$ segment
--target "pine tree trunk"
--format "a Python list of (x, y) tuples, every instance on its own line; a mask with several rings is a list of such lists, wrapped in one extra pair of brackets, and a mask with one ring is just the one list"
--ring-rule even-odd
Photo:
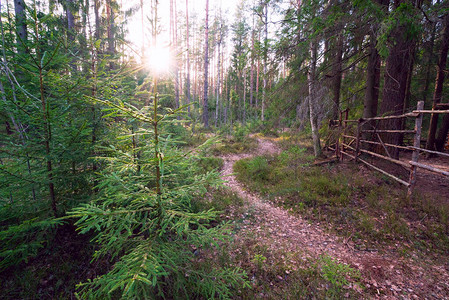
[(217, 75), (216, 94), (216, 102), (215, 121), (215, 127), (217, 127), (219, 118), (219, 104), (220, 84), (220, 66), (221, 62), (220, 58), (221, 42), (221, 29), (219, 33), (220, 35), (217, 48), (218, 48), (217, 63)]
[(443, 118), (442, 124), (439, 130), (438, 131), (438, 135), (435, 141), (435, 146), (437, 150), (441, 152), (445, 150), (444, 149), (445, 143), (448, 137), (449, 127), (449, 114), (445, 114), (445, 115)]
[(74, 16), (72, 12), (73, 6), (73, 0), (66, 0), (66, 8), (67, 26), (67, 30), (68, 42), (71, 43), (74, 41), (75, 35), (75, 20)]
[(101, 20), (99, 11), (100, 7), (100, 0), (94, 0), (94, 5), (95, 23), (95, 40), (97, 41), (100, 39), (101, 35)]
[[(67, 39), (68, 45), (67, 45), (69, 49), (73, 49), (75, 38), (76, 31), (75, 30), (75, 20), (74, 16), (72, 12), (73, 6), (73, 0), (66, 0), (66, 7), (67, 29)], [(76, 73), (77, 69), (75, 58), (72, 58), (70, 62), (70, 69), (72, 70), (72, 74)]]
[[(176, 5), (176, 0), (170, 0), (170, 34), (172, 47), (172, 51), (175, 55), (174, 69), (175, 79), (175, 107), (177, 110), (180, 106), (179, 80), (179, 72), (178, 51), (177, 28)], [(180, 117), (178, 114), (177, 118), (180, 119)]]
[(106, 0), (107, 25), (107, 29), (108, 49), (108, 53), (110, 56), (111, 61), (110, 64), (110, 69), (115, 69), (115, 65), (113, 61), (115, 53), (115, 37), (114, 12), (112, 5), (112, 0)]
[(426, 104), (430, 86), (431, 78), (431, 72), (433, 68), (432, 63), (433, 65), (433, 61), (434, 53), (433, 54), (435, 44), (436, 28), (436, 21), (433, 25), (432, 30), (430, 41), (429, 40), (430, 44), (427, 50), (427, 59), (425, 65), (426, 65), (425, 82), (422, 94), (422, 99)]
[(209, 40), (208, 42), (209, 36), (209, 28), (208, 24), (209, 12), (209, 0), (206, 0), (206, 10), (205, 29), (205, 33), (204, 56), (204, 84), (203, 111), (203, 122), (205, 127), (208, 128), (209, 126), (208, 103), (208, 82), (209, 54)]
[(264, 6), (265, 11), (264, 14), (264, 54), (263, 81), (263, 90), (262, 101), (261, 120), (264, 121), (265, 119), (265, 110), (266, 100), (267, 78), (267, 70), (268, 48), (268, 3), (265, 3)]
[[(380, 115), (397, 115), (404, 113), (404, 105), (406, 98), (408, 85), (409, 71), (413, 62), (414, 45), (416, 41), (406, 38), (404, 31), (409, 29), (402, 26), (397, 26), (389, 37), (396, 42), (391, 46), (389, 55), (386, 62), (383, 93), (383, 98), (380, 107)], [(399, 130), (403, 129), (403, 122), (399, 118), (382, 121), (380, 129)], [(401, 141), (401, 134), (393, 133), (381, 135), (383, 142), (392, 144), (399, 145)], [(390, 153), (394, 158), (398, 158), (399, 153), (397, 148), (393, 148)], [(397, 1), (395, 4), (397, 8), (403, 1)]]
[(142, 38), (141, 52), (142, 58), (145, 58), (145, 35), (144, 18), (144, 11), (143, 0), (140, 0), (140, 4), (141, 18), (141, 40)]
[(189, 17), (188, 0), (186, 0), (186, 53), (187, 57), (186, 59), (187, 63), (186, 86), (186, 99), (188, 107), (188, 112), (190, 117), (190, 111), (191, 95), (190, 88), (191, 90), (190, 75), (190, 47), (189, 26)]
[[(433, 97), (433, 103), (432, 108), (436, 109), (438, 104), (441, 102), (444, 81), (447, 62), (447, 58), (449, 49), (449, 14), (447, 14), (444, 19), (444, 32), (442, 36), (441, 48), (440, 55), (437, 67), (437, 73), (435, 83), (435, 89)], [(438, 120), (438, 114), (432, 114), (430, 124), (426, 147), (430, 150), (435, 150), (435, 137), (437, 128)], [(447, 134), (444, 133), (445, 129), (440, 133), (439, 140), (443, 137), (443, 141), (439, 141), (439, 149), (442, 149), (441, 144), (444, 144), (444, 140)], [(444, 123), (443, 126), (444, 129)]]
[(317, 90), (316, 81), (316, 75), (317, 53), (317, 45), (315, 41), (311, 41), (310, 44), (310, 48), (311, 58), (310, 65), (308, 73), (308, 86), (309, 92), (308, 101), (310, 121), (311, 126), (313, 143), (314, 153), (315, 157), (321, 156), (321, 147), (319, 133), (319, 125), (317, 122), (317, 113), (315, 108), (317, 99), (316, 98), (316, 88)]
[[(380, 26), (376, 23), (370, 25), (371, 27), (369, 49), (369, 53), (367, 69), (366, 86), (364, 102), (363, 118), (372, 118), (377, 116), (379, 97), (380, 80), (381, 70), (381, 58), (376, 47), (377, 43), (377, 33)], [(388, 4), (389, 0), (377, 0), (377, 3), (382, 6), (385, 11), (389, 10), (388, 9)], [(365, 123), (364, 129), (372, 129), (373, 122)], [(364, 133), (362, 138), (370, 140), (371, 138), (370, 134)], [(370, 145), (367, 147), (374, 150), (374, 146)]]
[(343, 33), (341, 32), (337, 38), (336, 45), (336, 55), (334, 65), (333, 76), (334, 76), (332, 85), (333, 97), (334, 106), (333, 109), (333, 120), (337, 119), (340, 109), (340, 93), (342, 78), (342, 66), (343, 44)]
[(243, 116), (242, 120), (245, 124), (246, 120), (246, 87), (247, 83), (246, 76), (246, 67), (243, 71)]
[(376, 37), (374, 33), (371, 33), (370, 38), (370, 54), (368, 60), (367, 72), (366, 87), (365, 97), (364, 101), (364, 105), (363, 118), (369, 118), (376, 117), (377, 113), (379, 94), (380, 72), (380, 63), (381, 61), (380, 56), (376, 48)]
[(18, 44), (18, 48), (22, 50), (24, 53), (24, 49), (23, 44), (26, 42), (27, 38), (27, 26), (26, 22), (25, 9), (26, 5), (24, 1), (25, 0), (14, 0), (14, 7), (15, 11), (16, 25), (18, 36), (17, 42)]
[[(255, 102), (255, 106), (258, 110), (259, 106), (259, 93), (260, 75), (260, 59), (258, 55), (257, 60), (256, 77), (256, 93)], [(260, 38), (259, 36), (259, 40), (260, 42)]]
[(250, 97), (249, 104), (250, 102), (250, 107), (253, 107), (254, 87), (254, 74), (255, 68), (254, 64), (255, 48), (255, 17), (253, 13), (252, 18), (252, 22), (251, 41), (251, 58), (250, 77)]

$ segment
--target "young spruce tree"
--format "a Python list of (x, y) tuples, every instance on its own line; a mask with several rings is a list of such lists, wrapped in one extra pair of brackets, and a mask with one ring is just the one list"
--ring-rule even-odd
[[(218, 269), (211, 268), (211, 264), (201, 262), (199, 249), (217, 247), (220, 240), (226, 239), (226, 226), (211, 226), (210, 222), (216, 219), (218, 213), (212, 210), (195, 212), (190, 203), (195, 197), (204, 197), (208, 187), (220, 185), (220, 181), (218, 172), (203, 173), (196, 163), (194, 151), (186, 154), (179, 150), (168, 129), (180, 122), (175, 117), (185, 106), (175, 110), (161, 108), (158, 103), (160, 96), (157, 92), (157, 81), (153, 80), (153, 90), (150, 107), (137, 108), (129, 104), (97, 100), (111, 107), (113, 117), (125, 117), (139, 121), (143, 126), (137, 131), (140, 138), (140, 156), (138, 164), (131, 146), (119, 145), (103, 149), (104, 157), (98, 158), (106, 164), (99, 179), (98, 197), (90, 203), (79, 207), (68, 214), (79, 219), (76, 223), (82, 234), (93, 230), (97, 232), (95, 240), (101, 247), (95, 254), (95, 259), (106, 258), (113, 259), (115, 263), (109, 273), (79, 285), (79, 297), (84, 298), (122, 298), (139, 299), (168, 298), (185, 298), (201, 296), (207, 298), (229, 298), (234, 288), (247, 285), (245, 272), (238, 268), (227, 267)], [(123, 141), (129, 141), (133, 139), (124, 137)]]

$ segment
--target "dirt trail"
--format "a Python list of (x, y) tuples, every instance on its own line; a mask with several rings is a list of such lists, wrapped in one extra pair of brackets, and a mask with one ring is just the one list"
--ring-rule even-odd
[[(433, 265), (431, 262), (423, 263), (421, 259), (418, 264), (411, 258), (407, 259), (399, 255), (393, 247), (381, 253), (375, 249), (356, 250), (352, 242), (328, 233), (318, 224), (312, 224), (298, 216), (293, 216), (283, 209), (275, 206), (269, 202), (262, 199), (260, 195), (249, 193), (233, 174), (233, 164), (238, 160), (256, 155), (280, 153), (280, 149), (269, 139), (258, 138), (258, 149), (252, 154), (236, 154), (222, 157), (224, 161), (222, 174), (227, 181), (226, 185), (244, 199), (248, 210), (253, 212), (253, 219), (245, 224), (239, 235), (249, 234), (270, 249), (287, 253), (302, 253), (295, 257), (301, 257), (304, 261), (309, 258), (315, 259), (326, 254), (359, 270), (362, 275), (362, 282), (366, 289), (360, 297), (366, 297), (394, 299), (449, 299), (449, 264), (444, 266)], [(302, 262), (296, 262), (299, 266)]]

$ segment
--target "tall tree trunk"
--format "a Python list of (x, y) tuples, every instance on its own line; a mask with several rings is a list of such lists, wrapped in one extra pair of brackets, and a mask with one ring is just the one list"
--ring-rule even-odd
[(111, 61), (110, 64), (110, 69), (114, 69), (115, 65), (113, 61), (115, 53), (115, 32), (114, 17), (115, 19), (112, 0), (106, 0), (107, 25), (107, 29), (108, 49), (108, 53), (110, 56)]
[[(171, 38), (172, 50), (175, 54), (175, 63), (174, 67), (175, 81), (175, 107), (176, 109), (180, 107), (179, 82), (179, 66), (178, 55), (177, 24), (177, 20), (176, 13), (177, 15), (176, 6), (176, 0), (170, 0), (170, 33)], [(180, 118), (179, 114), (178, 116), (177, 115), (178, 119)]]
[[(404, 32), (409, 29), (404, 26), (400, 25), (395, 28), (390, 36), (395, 42), (390, 48), (389, 55), (386, 62), (383, 93), (383, 97), (380, 108), (380, 115), (395, 115), (404, 113), (404, 105), (407, 93), (409, 71), (413, 62), (414, 45), (415, 41), (405, 36)], [(381, 122), (381, 129), (398, 130), (403, 129), (403, 124), (401, 119), (389, 119)], [(383, 141), (390, 144), (399, 145), (401, 141), (401, 134), (396, 133), (382, 134)], [(393, 148), (390, 153), (394, 158), (398, 158), (399, 152), (397, 148)], [(404, 1), (396, 1), (395, 5), (397, 9)]]
[(314, 41), (310, 41), (310, 51), (311, 57), (309, 70), (307, 75), (308, 77), (308, 86), (309, 92), (308, 101), (310, 121), (311, 126), (313, 143), (314, 153), (315, 157), (319, 157), (322, 153), (319, 134), (319, 127), (316, 109), (315, 108), (317, 103), (316, 94), (316, 88), (317, 90), (316, 81), (316, 75), (317, 53), (317, 43)]
[[(447, 62), (447, 58), (449, 49), (449, 14), (446, 14), (444, 21), (444, 31), (442, 37), (441, 48), (440, 55), (437, 67), (437, 73), (435, 83), (435, 89), (433, 97), (433, 103), (432, 108), (436, 109), (438, 104), (441, 102), (443, 87), (445, 76)], [(437, 128), (438, 120), (438, 114), (432, 114), (430, 124), (426, 147), (430, 150), (435, 150), (435, 137)], [(441, 144), (444, 143), (444, 140), (439, 142), (439, 149), (442, 149)], [(445, 135), (443, 130), (442, 133), (446, 138), (447, 132)], [(441, 136), (439, 139), (443, 138)], [(443, 126), (444, 129), (444, 123)]]
[(209, 0), (206, 0), (206, 10), (205, 29), (205, 33), (204, 56), (204, 91), (203, 104), (203, 121), (205, 128), (209, 127), (208, 104), (208, 82), (209, 54), (209, 27), (208, 23), (209, 13)]
[(443, 118), (442, 124), (439, 130), (438, 131), (438, 135), (435, 141), (435, 145), (437, 150), (441, 152), (445, 150), (444, 149), (445, 143), (448, 137), (449, 127), (449, 114), (445, 114), (445, 115)]
[(71, 43), (74, 41), (75, 35), (75, 19), (72, 11), (73, 9), (73, 0), (66, 0), (66, 8), (67, 28), (67, 32), (68, 42)]
[[(15, 17), (17, 34), (16, 41), (17, 53), (21, 56), (25, 56), (27, 52), (26, 41), (27, 43), (27, 34), (26, 11), (26, 5), (24, 0), (14, 0)], [(16, 77), (20, 81), (26, 81), (26, 77), (25, 74), (21, 68), (15, 68)]]
[(263, 90), (262, 101), (261, 120), (264, 121), (265, 119), (265, 110), (266, 100), (267, 78), (267, 70), (268, 48), (268, 4), (266, 1), (264, 4), (264, 56), (263, 79)]
[(142, 58), (145, 58), (145, 35), (144, 18), (144, 11), (143, 0), (140, 0), (141, 19), (141, 40), (142, 38), (141, 52)]
[(434, 53), (433, 54), (435, 44), (436, 28), (436, 22), (434, 22), (432, 26), (432, 31), (430, 41), (429, 40), (430, 45), (428, 46), (427, 53), (427, 57), (425, 65), (426, 65), (425, 82), (422, 94), (422, 99), (425, 103), (427, 102), (428, 92), (430, 87), (431, 77), (431, 72), (433, 68), (432, 63), (433, 65), (433, 61)]
[(225, 94), (223, 98), (225, 99), (224, 108), (224, 124), (227, 125), (228, 123), (228, 111), (229, 103), (230, 99), (228, 91), (229, 79), (229, 74), (228, 77), (225, 81), (224, 79), (225, 89), (224, 87)]
[[(90, 50), (88, 46), (88, 42), (91, 36), (89, 35), (90, 29), (90, 22), (89, 18), (90, 10), (90, 0), (83, 0), (82, 3), (82, 17), (81, 21), (83, 25), (82, 30), (82, 35), (80, 41), (80, 48), (82, 51), (83, 55), (87, 56)], [(88, 60), (83, 60), (82, 65), (82, 69), (86, 75), (88, 78), (89, 76), (89, 70), (90, 64)]]
[(220, 34), (217, 47), (218, 54), (217, 52), (217, 75), (216, 94), (216, 102), (215, 121), (215, 127), (217, 127), (219, 118), (219, 105), (220, 85), (220, 69), (221, 61), (220, 56), (221, 44), (222, 36), (221, 29), (222, 29), (220, 26), (219, 36)]
[(254, 86), (254, 74), (255, 68), (254, 64), (255, 50), (255, 16), (256, 15), (252, 14), (252, 22), (251, 41), (251, 55), (250, 84), (250, 99), (249, 103), (251, 108), (253, 106)]
[(379, 54), (376, 48), (376, 42), (377, 38), (373, 31), (370, 35), (370, 54), (368, 59), (367, 74), (366, 85), (366, 89), (364, 101), (364, 105), (363, 118), (371, 118), (376, 116), (378, 107), (379, 92), (380, 74), (380, 65), (381, 59)]
[(101, 20), (99, 11), (100, 9), (100, 0), (94, 0), (94, 5), (95, 23), (95, 40), (97, 41), (100, 39), (101, 35)]
[[(70, 49), (73, 49), (75, 38), (76, 31), (75, 30), (75, 18), (72, 11), (73, 11), (73, 0), (66, 0), (65, 7), (66, 11), (67, 25), (67, 41), (68, 45), (66, 46)], [(76, 72), (77, 68), (74, 56), (70, 62), (70, 68), (72, 71), (72, 75)]]
[[(372, 118), (377, 116), (379, 97), (380, 80), (381, 70), (381, 58), (376, 47), (377, 45), (377, 34), (379, 27), (378, 23), (374, 22), (370, 26), (370, 34), (369, 53), (367, 70), (366, 85), (364, 103), (363, 118)], [(385, 12), (388, 10), (388, 6), (389, 0), (377, 0), (377, 3), (381, 5)], [(372, 122), (367, 122), (364, 127), (366, 129), (370, 129), (375, 124)], [(372, 139), (369, 133), (363, 133), (363, 139)], [(374, 145), (364, 145), (373, 150), (374, 150)]]
[[(371, 26), (370, 39), (368, 64), (367, 69), (366, 88), (364, 101), (364, 105), (363, 118), (372, 118), (377, 116), (378, 105), (381, 68), (381, 58), (376, 47), (377, 45), (377, 33), (379, 29), (379, 25), (375, 22)], [(388, 10), (388, 5), (390, 0), (377, 0), (376, 2), (380, 5), (385, 12), (389, 11)]]
[[(258, 55), (257, 59), (256, 76), (256, 93), (255, 102), (255, 106), (258, 110), (259, 106), (259, 94), (260, 76), (260, 59)], [(260, 41), (260, 34), (258, 37), (259, 43)]]
[(342, 66), (343, 44), (343, 32), (340, 32), (337, 38), (336, 43), (336, 53), (335, 60), (333, 68), (333, 77), (334, 75), (332, 87), (333, 95), (333, 120), (337, 119), (340, 109), (340, 93), (342, 78)]
[(16, 27), (18, 35), (18, 37), (17, 42), (19, 50), (20, 49), (22, 49), (23, 53), (25, 48), (24, 48), (23, 44), (26, 42), (27, 38), (27, 28), (25, 11), (26, 11), (25, 7), (26, 7), (24, 0), (14, 0), (14, 4), (16, 23)]
[(246, 121), (246, 93), (247, 89), (246, 84), (247, 86), (246, 67), (243, 71), (243, 116), (242, 120), (244, 124)]
[[(302, 34), (300, 25), (299, 25), (301, 21), (301, 0), (297, 0), (297, 9), (296, 13), (298, 26), (297, 35), (297, 40), (300, 41), (301, 39)], [(300, 112), (301, 110), (301, 102), (297, 97), (296, 102), (296, 121), (298, 124), (301, 120)], [(301, 71), (301, 64), (298, 69)], [(302, 121), (300, 124), (300, 129), (302, 126)]]
[(251, 108), (253, 106), (254, 90), (254, 74), (255, 70), (254, 61), (254, 48), (255, 50), (254, 43), (254, 34), (253, 32), (251, 51), (251, 57), (250, 76), (250, 98), (249, 103)]
[(190, 109), (191, 97), (190, 88), (191, 90), (190, 84), (191, 86), (190, 79), (190, 47), (189, 26), (189, 15), (188, 0), (186, 0), (186, 50), (187, 60), (186, 58), (187, 64), (187, 72), (186, 77), (187, 75), (186, 82), (186, 97), (188, 108), (188, 112), (190, 117)]
[[(225, 117), (225, 109), (226, 89), (226, 84), (225, 75), (224, 77), (225, 71), (224, 73), (225, 66), (222, 66), (221, 71), (221, 77), (220, 75), (222, 82), (221, 97), (222, 101), (220, 101), (221, 105), (221, 109), (222, 113), (221, 123), (222, 123), (226, 124)], [(221, 62), (224, 62), (224, 52), (226, 52), (226, 48), (225, 45), (222, 45), (221, 56)]]

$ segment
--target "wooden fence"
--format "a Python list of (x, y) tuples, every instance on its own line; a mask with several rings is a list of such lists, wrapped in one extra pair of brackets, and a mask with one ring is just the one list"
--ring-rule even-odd
[[(449, 113), (449, 110), (424, 110), (424, 101), (419, 101), (415, 111), (400, 115), (353, 120), (348, 119), (349, 110), (341, 111), (339, 120), (335, 120), (330, 123), (332, 129), (334, 143), (327, 148), (335, 152), (337, 159), (342, 160), (347, 157), (357, 162), (360, 162), (372, 168), (402, 184), (408, 188), (408, 195), (411, 195), (416, 184), (418, 167), (444, 176), (449, 176), (449, 172), (440, 169), (430, 165), (419, 162), (419, 154), (422, 152), (442, 156), (449, 157), (449, 154), (441, 152), (427, 150), (421, 147), (421, 136), (423, 117), (424, 114), (444, 114)], [(409, 171), (408, 180), (404, 180), (373, 164), (361, 158), (361, 154), (365, 154), (369, 156), (378, 158), (395, 164), (403, 167)], [(414, 130), (394, 130), (378, 129), (380, 121), (398, 119), (404, 121), (409, 118), (415, 118), (415, 123)], [(382, 138), (381, 134), (386, 137), (390, 134), (399, 134), (403, 136), (405, 141), (407, 136), (412, 137), (413, 145), (397, 145), (389, 143), (385, 143)], [(390, 153), (388, 149), (407, 150), (412, 151), (412, 157), (410, 161), (406, 162), (393, 157)], [(385, 154), (381, 154), (368, 150), (370, 148), (365, 145), (375, 146), (383, 149)], [(365, 128), (369, 125), (369, 129)]]

